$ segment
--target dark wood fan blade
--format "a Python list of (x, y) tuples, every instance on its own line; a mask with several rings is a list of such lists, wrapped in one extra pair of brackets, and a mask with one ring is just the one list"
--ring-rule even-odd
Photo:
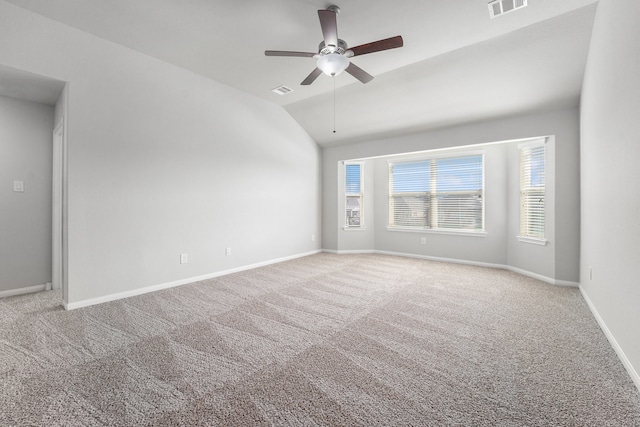
[(337, 47), (338, 45), (337, 22), (336, 15), (335, 11), (327, 10), (318, 10), (318, 14), (320, 19), (320, 24), (322, 29), (325, 45), (326, 46), (332, 46)]
[(315, 53), (304, 52), (286, 51), (266, 50), (265, 53), (266, 56), (274, 56), (295, 57), (313, 57), (317, 54)]
[(352, 63), (350, 63), (348, 67), (344, 70), (363, 83), (367, 83), (371, 81), (374, 77), (369, 74), (365, 71), (359, 67)]
[(316, 68), (308, 75), (301, 83), (301, 85), (309, 85), (315, 81), (320, 74), (322, 74), (322, 70), (318, 69), (320, 68)]
[(401, 36), (397, 36), (377, 41), (349, 48), (353, 52), (353, 56), (361, 55), (402, 47), (403, 45), (403, 40)]

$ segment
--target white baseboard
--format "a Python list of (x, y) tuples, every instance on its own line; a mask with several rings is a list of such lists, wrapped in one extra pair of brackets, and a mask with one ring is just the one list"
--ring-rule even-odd
[(325, 253), (335, 254), (339, 254), (337, 250), (327, 249), (322, 249), (322, 252)]
[(580, 283), (578, 282), (569, 281), (561, 280), (556, 279), (554, 284), (555, 284), (559, 286), (564, 286), (580, 288)]
[(64, 303), (65, 310), (71, 310), (112, 301), (170, 288), (222, 276), (252, 269), (282, 262), (319, 253), (321, 249), (308, 252), (294, 255), (266, 261), (221, 271), (199, 276), (182, 279), (175, 281), (154, 285), (132, 290), (107, 295), (100, 297), (68, 303)]
[(451, 263), (458, 264), (471, 265), (484, 267), (505, 269), (503, 265), (481, 262), (471, 261), (458, 259), (439, 257), (416, 254), (387, 251), (376, 251), (375, 253), (386, 255), (404, 257), (429, 260), (434, 261)]
[(562, 286), (579, 287), (579, 283), (568, 281), (555, 279), (508, 265), (482, 262), (431, 256), (407, 253), (373, 250), (365, 250), (361, 251), (353, 250), (346, 251), (334, 250), (324, 250), (323, 252), (338, 254), (381, 254), (386, 255), (429, 260), (434, 261), (444, 262), (500, 269), (511, 271), (529, 277), (554, 285)]
[(579, 283), (552, 278), (511, 266), (505, 265), (500, 268), (502, 268), (520, 274), (554, 285), (563, 286), (574, 287), (579, 288)]
[(582, 295), (597, 322), (607, 338), (612, 347), (633, 381), (639, 392), (640, 392), (640, 376), (633, 366), (610, 330), (590, 299), (582, 286), (578, 287)]
[(21, 288), (9, 290), (0, 291), (0, 298), (18, 295), (36, 292), (47, 290), (47, 284), (43, 284), (41, 285), (37, 285)]

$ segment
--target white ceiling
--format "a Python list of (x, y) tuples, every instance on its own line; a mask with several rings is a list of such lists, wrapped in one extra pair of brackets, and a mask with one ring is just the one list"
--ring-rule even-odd
[[(354, 57), (353, 62), (377, 78), (365, 86), (346, 73), (336, 77), (336, 134), (333, 133), (333, 79), (322, 75), (310, 86), (298, 85), (316, 66), (311, 58), (264, 57), (265, 49), (315, 52), (322, 37), (316, 11), (334, 3), (320, 0), (6, 0), (12, 3), (84, 31), (185, 68), (283, 106), (320, 145), (329, 146), (528, 111), (577, 105), (597, 0), (529, 0), (529, 7), (493, 19), (489, 18), (487, 0), (405, 0), (394, 2), (375, 0), (335, 0), (342, 11), (338, 18), (339, 37), (352, 46), (398, 35), (404, 37), (404, 48)], [(270, 90), (282, 84), (295, 90), (281, 97)]]

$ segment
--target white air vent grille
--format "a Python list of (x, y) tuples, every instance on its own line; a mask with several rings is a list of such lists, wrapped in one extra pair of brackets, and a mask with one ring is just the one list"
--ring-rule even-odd
[(282, 85), (272, 89), (273, 92), (280, 95), (284, 95), (289, 93), (293, 91), (294, 90), (284, 85)]
[(529, 0), (495, 0), (488, 3), (490, 17), (493, 18), (504, 14), (527, 6)]

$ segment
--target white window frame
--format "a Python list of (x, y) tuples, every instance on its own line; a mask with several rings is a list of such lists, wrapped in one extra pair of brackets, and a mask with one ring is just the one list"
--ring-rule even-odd
[[(549, 242), (546, 238), (547, 218), (546, 212), (547, 208), (547, 197), (546, 184), (548, 151), (546, 146), (547, 138), (539, 139), (518, 144), (519, 164), (519, 204), (520, 208), (519, 217), (519, 235), (516, 237), (519, 242), (541, 245), (545, 245)], [(544, 149), (544, 179), (542, 187), (539, 186), (535, 187), (529, 185), (530, 176), (528, 177), (525, 168), (526, 156), (530, 149), (541, 147)], [(529, 213), (533, 211), (528, 205), (529, 195), (534, 192), (542, 193), (543, 208), (542, 213), (542, 224), (543, 232), (541, 236), (530, 232), (530, 227), (529, 223), (533, 222)]]
[[(364, 172), (365, 162), (361, 161), (343, 161), (344, 177), (343, 183), (344, 187), (344, 195), (343, 200), (344, 204), (343, 217), (343, 230), (365, 230), (365, 210), (364, 203), (365, 199), (364, 194), (365, 193), (364, 186)], [(351, 165), (358, 165), (360, 172), (360, 183), (359, 187), (360, 191), (356, 193), (348, 191), (347, 180), (347, 168)], [(359, 224), (355, 225), (350, 223), (349, 218), (350, 218), (348, 210), (348, 199), (355, 197), (359, 197)]]
[[(415, 157), (398, 160), (388, 161), (388, 182), (389, 186), (388, 193), (388, 212), (387, 231), (393, 231), (419, 233), (446, 234), (474, 236), (475, 237), (487, 237), (485, 222), (486, 215), (485, 208), (485, 154), (484, 150), (477, 150), (443, 155), (436, 155)], [(426, 226), (405, 226), (392, 224), (394, 211), (392, 198), (393, 194), (392, 165), (397, 164), (415, 162), (430, 162), (431, 175), (435, 173), (433, 168), (438, 160), (468, 157), (473, 157), (479, 155), (482, 159), (482, 187), (480, 191), (482, 215), (481, 222), (481, 229), (466, 229), (442, 228)], [(437, 195), (436, 180), (431, 178), (429, 191), (430, 215), (429, 223), (437, 223)]]

